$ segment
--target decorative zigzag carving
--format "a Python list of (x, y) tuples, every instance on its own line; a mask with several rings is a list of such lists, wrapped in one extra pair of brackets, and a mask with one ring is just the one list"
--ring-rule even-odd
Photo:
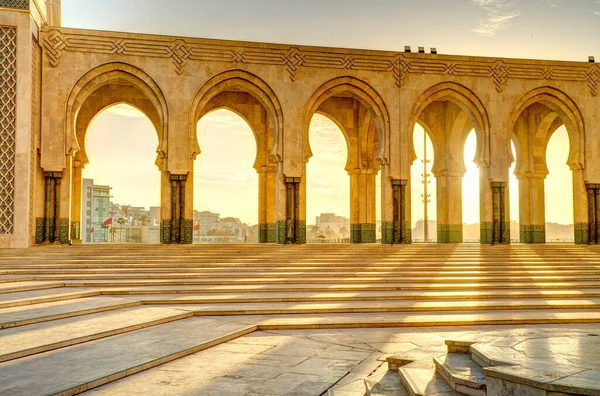
[(340, 49), (319, 49), (311, 47), (286, 46), (255, 43), (231, 43), (215, 40), (159, 37), (149, 35), (143, 38), (135, 38), (117, 34), (113, 37), (91, 32), (80, 33), (54, 29), (44, 33), (43, 47), (50, 66), (58, 66), (64, 51), (95, 53), (161, 58), (170, 58), (173, 62), (177, 73), (183, 75), (187, 61), (205, 61), (271, 65), (284, 67), (291, 81), (296, 81), (303, 68), (321, 68), (355, 70), (389, 73), (398, 87), (412, 74), (433, 74), (457, 77), (464, 76), (490, 78), (498, 92), (502, 91), (507, 81), (511, 79), (526, 79), (587, 82), (592, 96), (598, 95), (600, 83), (600, 65), (590, 66), (586, 63), (557, 62), (553, 64), (537, 61), (436, 55), (410, 54), (379, 51), (356, 51)]

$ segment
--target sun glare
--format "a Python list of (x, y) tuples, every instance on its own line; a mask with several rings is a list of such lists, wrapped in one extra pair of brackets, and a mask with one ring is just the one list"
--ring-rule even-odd
[(157, 154), (158, 138), (155, 128), (147, 117), (143, 113), (129, 105), (121, 104), (110, 107), (100, 113), (91, 123), (86, 134), (85, 143), (86, 152), (89, 160), (83, 171), (83, 178), (92, 179), (96, 185), (111, 185), (112, 202), (147, 207), (160, 205), (160, 173), (155, 164)]
[(315, 217), (323, 213), (334, 213), (338, 216), (350, 217), (350, 177), (345, 169), (348, 154), (346, 141), (342, 132), (336, 124), (328, 118), (319, 114), (314, 114), (309, 129), (309, 140), (313, 156), (309, 160), (306, 166), (307, 200), (306, 216), (307, 224), (315, 224)]
[(209, 211), (218, 213), (223, 217), (235, 217), (240, 219), (243, 223), (254, 224), (258, 223), (258, 175), (253, 167), (256, 156), (256, 141), (250, 126), (239, 115), (227, 110), (217, 110), (203, 117), (197, 124), (198, 143), (201, 151), (194, 164), (194, 209), (201, 211)]

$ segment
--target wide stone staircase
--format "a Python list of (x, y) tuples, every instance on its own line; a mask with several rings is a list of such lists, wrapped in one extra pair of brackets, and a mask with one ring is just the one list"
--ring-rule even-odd
[[(257, 330), (278, 330), (429, 326), (557, 324), (600, 323), (600, 255), (595, 247), (565, 245), (493, 246), (463, 245), (415, 245), (393, 246), (371, 245), (204, 245), (182, 246), (139, 245), (103, 245), (49, 246), (0, 251), (0, 395), (75, 394), (197, 352)], [(451, 356), (439, 362), (415, 359), (395, 368), (407, 371), (425, 366), (462, 364), (471, 357)], [(451, 391), (464, 391), (459, 380)], [(408, 389), (412, 377), (403, 382)]]

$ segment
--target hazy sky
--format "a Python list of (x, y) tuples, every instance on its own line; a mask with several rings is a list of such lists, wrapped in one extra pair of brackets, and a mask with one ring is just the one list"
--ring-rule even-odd
[[(188, 0), (63, 0), (63, 25), (70, 27), (215, 38), (374, 49), (401, 50), (404, 45), (436, 47), (440, 53), (586, 61), (588, 55), (600, 56), (600, 1), (594, 0), (310, 0), (297, 1), (277, 0), (220, 0), (216, 1)], [(91, 125), (86, 141), (91, 162), (84, 171), (84, 177), (94, 178), (98, 184), (111, 184), (115, 201), (140, 206), (159, 205), (159, 174), (155, 165), (156, 133), (146, 119), (133, 109), (120, 106), (104, 111)], [(250, 130), (240, 118), (228, 112), (214, 112), (200, 121), (199, 136), (202, 153), (197, 160), (194, 184), (196, 192), (195, 208), (239, 217), (246, 222), (256, 222), (257, 178), (252, 166), (256, 148)], [(315, 155), (308, 164), (308, 200), (307, 219), (310, 224), (318, 213), (331, 211), (349, 217), (348, 176), (344, 170), (346, 151), (342, 135), (328, 119), (315, 117), (310, 137)], [(568, 139), (565, 133), (558, 133), (551, 141), (552, 159), (546, 190), (548, 207), (569, 208), (563, 200), (555, 204), (548, 201), (564, 195), (564, 185), (571, 186), (564, 148)], [(466, 207), (477, 207), (477, 170), (470, 167), (463, 184)], [(572, 210), (547, 210), (547, 221), (572, 222)], [(463, 222), (478, 222), (478, 211), (467, 211)], [(219, 148), (225, 139), (230, 145), (229, 155), (224, 159)], [(512, 203), (511, 218), (517, 219), (518, 207)], [(210, 157), (225, 164), (212, 169)], [(513, 180), (511, 196), (517, 197), (516, 186)], [(420, 217), (413, 210), (413, 222)], [(473, 144), (467, 144), (466, 150), (472, 150)], [(471, 158), (465, 157), (469, 168)]]

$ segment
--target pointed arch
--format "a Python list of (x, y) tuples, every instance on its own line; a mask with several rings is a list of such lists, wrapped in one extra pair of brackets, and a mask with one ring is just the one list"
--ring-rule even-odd
[[(118, 103), (125, 103), (139, 109), (150, 119), (155, 126), (159, 142), (157, 150), (158, 156), (156, 164), (160, 167), (167, 155), (168, 133), (167, 129), (168, 109), (166, 100), (159, 86), (147, 73), (132, 65), (120, 62), (114, 62), (99, 66), (91, 70), (81, 77), (71, 90), (66, 105), (66, 146), (68, 155), (73, 155), (81, 148), (77, 131), (77, 125), (80, 111), (85, 104), (89, 104), (88, 110), (84, 116), (86, 120), (82, 124), (85, 130), (93, 118), (104, 109)], [(107, 86), (118, 86), (112, 96), (99, 95), (100, 100), (92, 100), (94, 94)], [(135, 92), (139, 100), (132, 99), (131, 92)], [(141, 104), (145, 100), (150, 103)], [(132, 91), (127, 94), (123, 91)]]
[(196, 124), (205, 113), (211, 110), (207, 108), (208, 102), (220, 93), (229, 90), (240, 90), (248, 93), (258, 100), (265, 109), (272, 122), (274, 133), (273, 145), (270, 155), (275, 161), (280, 162), (283, 157), (283, 112), (279, 101), (275, 93), (266, 82), (257, 76), (248, 72), (238, 69), (234, 69), (220, 73), (209, 79), (198, 91), (193, 101), (190, 113), (190, 142), (192, 149), (191, 158), (195, 159), (200, 152), (197, 137)]
[(510, 125), (512, 132), (519, 117), (528, 107), (537, 103), (543, 104), (549, 108), (559, 116), (561, 120), (566, 126), (570, 141), (570, 148), (568, 161), (568, 165), (573, 169), (583, 169), (585, 166), (585, 125), (579, 108), (575, 102), (565, 93), (553, 87), (545, 86), (531, 90), (521, 97), (517, 102), (512, 113)]
[(457, 105), (468, 115), (477, 134), (477, 146), (475, 162), (480, 166), (489, 164), (489, 146), (490, 124), (487, 111), (481, 100), (470, 90), (464, 86), (453, 82), (443, 82), (429, 88), (422, 93), (415, 102), (411, 111), (410, 128), (410, 162), (414, 161), (416, 157), (412, 140), (412, 131), (421, 114), (427, 107), (430, 104), (437, 101), (450, 101)]
[(313, 155), (310, 146), (308, 138), (309, 125), (313, 114), (317, 112), (322, 103), (329, 98), (336, 96), (347, 96), (349, 95), (361, 103), (375, 117), (379, 138), (379, 145), (376, 157), (383, 163), (389, 163), (390, 117), (384, 101), (375, 89), (365, 82), (359, 79), (348, 76), (343, 76), (328, 81), (321, 85), (312, 95), (306, 105), (303, 121), (304, 151), (305, 161)]

